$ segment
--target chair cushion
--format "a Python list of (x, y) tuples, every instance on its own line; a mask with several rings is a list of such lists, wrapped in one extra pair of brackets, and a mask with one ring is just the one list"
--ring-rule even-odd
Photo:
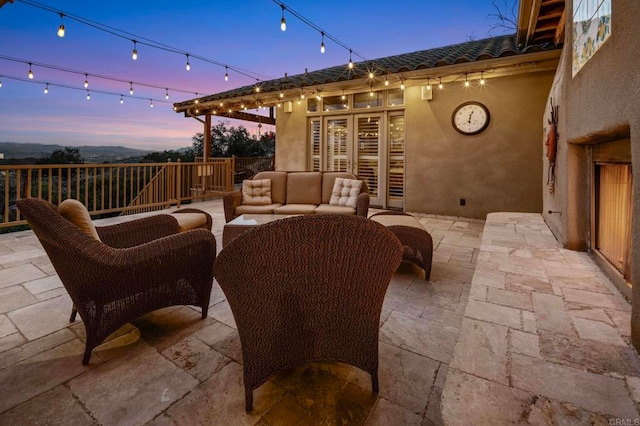
[(205, 214), (201, 213), (182, 213), (170, 214), (177, 220), (180, 232), (195, 229), (202, 227), (206, 227), (207, 223), (207, 218)]
[(86, 207), (80, 202), (74, 199), (67, 199), (58, 205), (58, 213), (78, 227), (83, 232), (99, 241), (101, 241), (99, 236)]
[(331, 198), (329, 203), (330, 205), (345, 206), (356, 208), (358, 196), (362, 187), (362, 181), (352, 179), (336, 178), (335, 180)]
[(315, 214), (335, 214), (356, 215), (356, 209), (352, 207), (344, 206), (339, 206), (327, 204), (321, 204), (315, 209)]
[(271, 179), (255, 179), (253, 180), (244, 180), (242, 184), (242, 204), (247, 205), (267, 205), (272, 204), (271, 189)]
[(286, 204), (308, 204), (319, 205), (321, 202), (321, 192), (322, 172), (290, 172), (287, 178), (287, 191)]
[(286, 193), (287, 187), (288, 173), (283, 171), (264, 171), (258, 173), (254, 176), (253, 180), (267, 179), (271, 179), (271, 197), (273, 203), (285, 204), (286, 200)]
[(321, 204), (329, 204), (331, 197), (335, 180), (336, 178), (357, 179), (357, 178), (354, 174), (347, 172), (324, 172), (322, 179), (322, 197)]

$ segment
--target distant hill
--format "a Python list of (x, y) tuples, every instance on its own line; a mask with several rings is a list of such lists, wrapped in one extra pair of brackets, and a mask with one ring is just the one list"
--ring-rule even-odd
[[(74, 146), (74, 148), (78, 148), (83, 160), (88, 163), (117, 162), (134, 157), (140, 157), (154, 151), (136, 149), (119, 146)], [(56, 150), (60, 150), (65, 148), (65, 146), (53, 144), (23, 143), (5, 142), (0, 142), (0, 153), (4, 155), (4, 159), (39, 158)]]

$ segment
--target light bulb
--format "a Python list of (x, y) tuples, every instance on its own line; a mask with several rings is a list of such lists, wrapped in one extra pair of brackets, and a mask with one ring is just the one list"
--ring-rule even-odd
[(439, 83), (438, 87), (440, 91), (441, 90), (443, 89), (443, 85), (440, 79), (439, 78)]
[(2, 86), (2, 82), (0, 80), (0, 89)]
[(86, 73), (85, 76), (86, 77), (84, 83), (84, 88), (88, 88), (89, 85), (88, 80), (88, 76)]
[(48, 83), (47, 83), (44, 89), (44, 93), (47, 94), (48, 94), (49, 89), (48, 88)]
[(132, 60), (137, 60), (138, 58), (138, 53), (136, 47), (136, 40), (132, 40), (134, 45), (132, 53)]
[(279, 95), (280, 98), (283, 98), (284, 97), (284, 93), (282, 92), (280, 92)]
[(282, 104), (281, 103), (277, 103), (277, 107), (280, 108), (281, 108)]
[(260, 87), (258, 86), (255, 87), (255, 92), (258, 93), (260, 92)]
[(372, 79), (374, 78), (374, 74), (373, 72), (369, 72), (369, 78)]
[(319, 102), (321, 99), (322, 99), (320, 95), (318, 94), (317, 93), (316, 98)]
[(188, 54), (186, 55), (187, 59), (186, 65), (185, 67), (188, 72), (191, 68), (189, 60), (189, 56)]
[(480, 85), (484, 85), (485, 83), (485, 82), (484, 78), (481, 78), (480, 81)]
[(57, 31), (57, 33), (58, 37), (63, 38), (65, 34), (65, 27), (63, 23), (63, 17), (64, 15), (61, 11), (60, 13), (61, 23)]
[(401, 90), (405, 90), (405, 85), (403, 81), (402, 81), (400, 86)]
[(304, 93), (303, 92), (300, 96), (300, 99), (304, 99), (305, 97)]
[(385, 84), (384, 82), (385, 86), (389, 86), (389, 82), (388, 79), (385, 79)]
[(90, 98), (90, 94), (88, 90), (87, 93), (86, 99), (89, 100), (90, 100), (91, 96)]
[(322, 39), (320, 47), (320, 51), (321, 53), (325, 53), (325, 49), (324, 36), (324, 32), (321, 32), (322, 36)]
[(281, 4), (282, 11), (282, 15), (280, 27), (282, 32), (286, 31), (286, 20), (284, 14), (285, 8), (284, 4)]
[(225, 81), (228, 81), (229, 77), (228, 72), (228, 67), (225, 67), (225, 77), (224, 75)]
[(169, 98), (168, 88), (166, 88), (166, 90), (165, 99), (168, 100)]
[(432, 90), (432, 86), (429, 84), (426, 86), (428, 91), (431, 91)]
[(129, 91), (130, 95), (133, 95), (134, 91), (132, 86), (132, 82), (130, 82), (130, 89)]
[(154, 100), (150, 99), (150, 108), (153, 108), (154, 106), (153, 101)]
[(33, 79), (34, 77), (34, 75), (32, 71), (31, 66), (33, 64), (29, 63), (29, 67), (28, 76), (29, 79)]
[(224, 103), (223, 105), (223, 102), (220, 102), (219, 105), (221, 107), (223, 107)]
[(344, 93), (341, 97), (341, 100), (346, 100), (346, 96)]
[(374, 96), (374, 92), (372, 91), (371, 90), (369, 96), (373, 98)]
[(352, 59), (352, 51), (350, 48), (349, 53), (350, 56), (348, 66), (349, 69), (353, 69), (354, 67), (354, 65)]
[(120, 104), (123, 104), (124, 102), (123, 96), (121, 94), (120, 100)]
[(470, 84), (468, 80), (465, 80), (464, 85), (465, 87), (469, 87)]

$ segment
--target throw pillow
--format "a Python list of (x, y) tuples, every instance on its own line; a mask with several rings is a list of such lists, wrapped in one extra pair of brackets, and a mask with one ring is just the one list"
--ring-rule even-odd
[(99, 241), (100, 239), (98, 234), (86, 207), (80, 202), (74, 199), (67, 199), (58, 205), (58, 213), (78, 227), (83, 232)]
[(259, 179), (257, 180), (244, 180), (242, 188), (242, 204), (247, 205), (267, 205), (272, 204), (271, 191), (271, 179)]
[(330, 201), (330, 205), (346, 206), (356, 208), (358, 196), (360, 194), (363, 182), (360, 180), (340, 178), (336, 178), (334, 184)]

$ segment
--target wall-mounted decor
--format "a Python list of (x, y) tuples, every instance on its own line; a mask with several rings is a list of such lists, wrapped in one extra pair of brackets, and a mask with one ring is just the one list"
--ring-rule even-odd
[(490, 113), (486, 106), (478, 102), (473, 101), (469, 101), (458, 106), (454, 111), (452, 115), (452, 124), (455, 130), (464, 135), (474, 135), (479, 133), (486, 129), (489, 123), (490, 117)]
[(573, 39), (572, 48), (573, 46), (572, 76), (575, 76), (578, 72), (611, 35), (611, 6), (612, 0), (574, 0), (573, 9)]
[(554, 193), (555, 187), (555, 170), (557, 150), (558, 133), (557, 128), (559, 107), (553, 104), (553, 97), (550, 100), (550, 116), (548, 120), (548, 126), (546, 130), (546, 135), (545, 146), (547, 147), (547, 151), (546, 155), (549, 163), (548, 168), (547, 184), (550, 193)]

